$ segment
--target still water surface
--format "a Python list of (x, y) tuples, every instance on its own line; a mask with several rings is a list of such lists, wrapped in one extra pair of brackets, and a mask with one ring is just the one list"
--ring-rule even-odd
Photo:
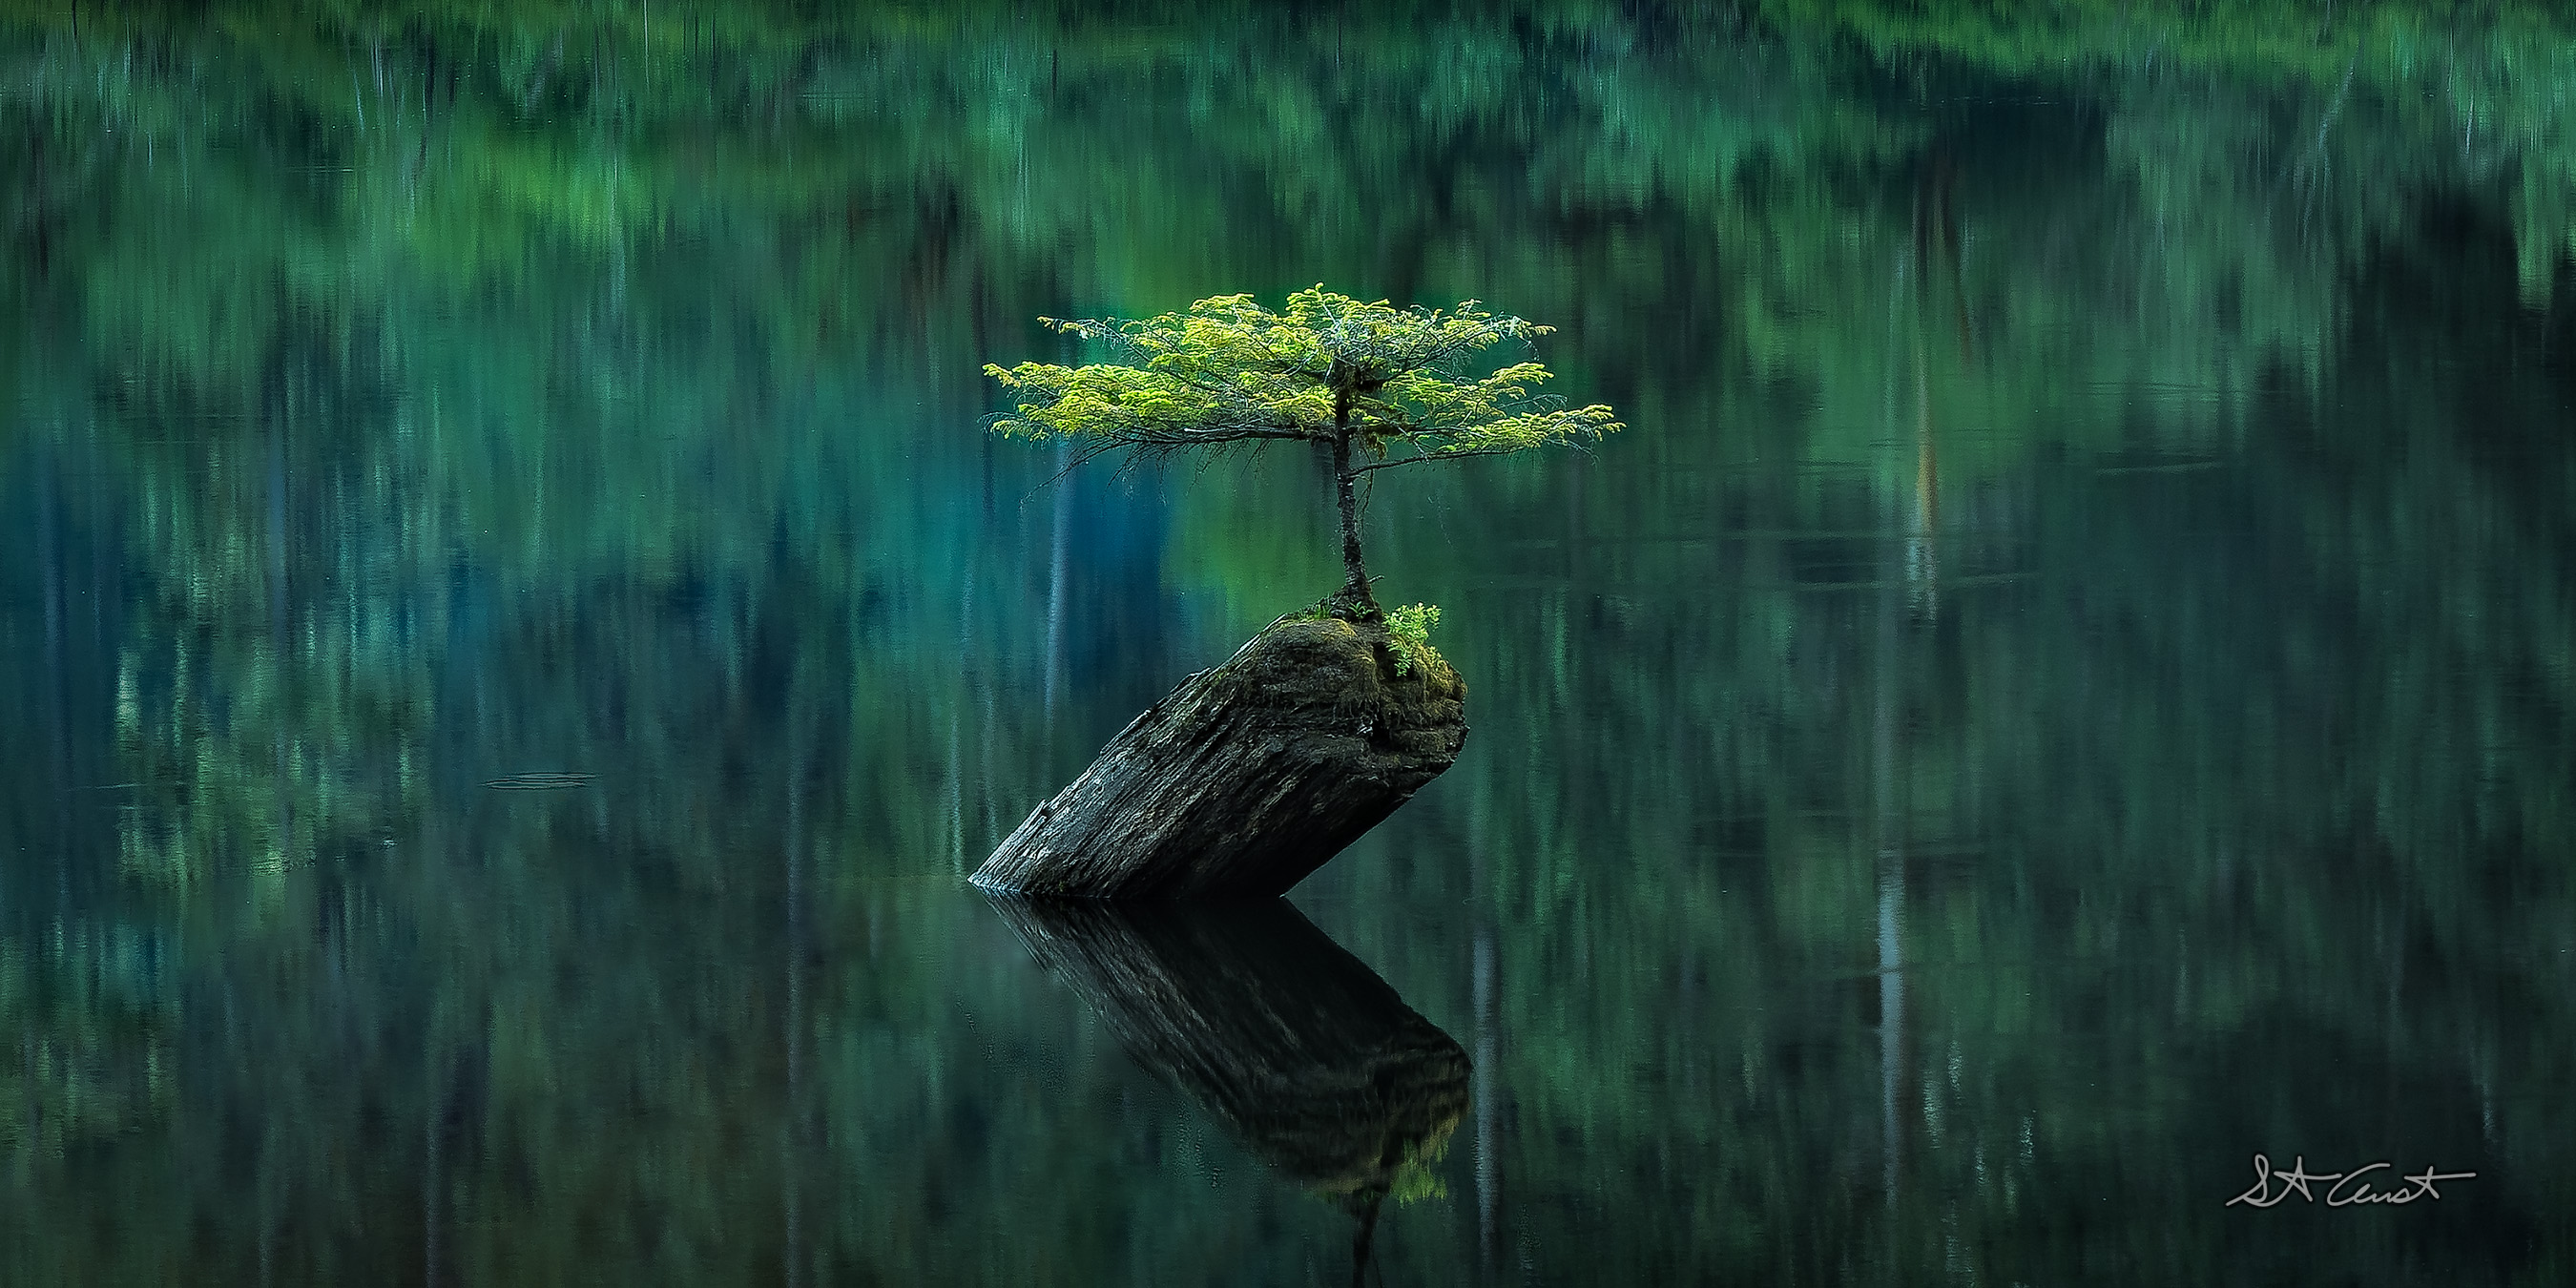
[[(405, 27), (284, 17), (15, 25), (0, 43), (7, 214), (0, 468), (0, 1280), (15, 1282), (2566, 1283), (2576, 1274), (2576, 871), (2576, 347), (2571, 46), (2552, 32), (2332, 31), (2287, 53), (2123, 36), (2011, 55), (1942, 32), (1573, 20), (1318, 27), (902, 19), (818, 31), (703, 15), (496, 28), (431, 7)], [(1316, 283), (1397, 302), (1477, 299), (1558, 327), (1537, 355), (1631, 426), (1590, 455), (1467, 464), (1382, 485), (1366, 516), (1382, 599), (1437, 603), (1474, 729), (1455, 769), (1271, 911), (1046, 919), (989, 905), (962, 877), (1142, 705), (1339, 579), (1321, 473), (1299, 456), (1049, 480), (1055, 457), (986, 436), (984, 362), (1075, 355), (1033, 323)], [(2476, 1173), (2407, 1208), (2238, 1205), (2258, 1152), (2317, 1171)]]

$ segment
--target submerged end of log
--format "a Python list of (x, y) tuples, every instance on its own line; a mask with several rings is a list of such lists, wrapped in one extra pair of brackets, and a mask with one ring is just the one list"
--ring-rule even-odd
[(1193, 675), (1113, 738), (1091, 767), (1015, 829), (971, 878), (985, 890), (1025, 895), (1114, 899), (1158, 899), (1280, 895), (1381, 820), (1454, 761), (1466, 735), (1463, 680), (1436, 655), (1413, 663), (1380, 625), (1325, 618), (1274, 623), (1218, 668)]

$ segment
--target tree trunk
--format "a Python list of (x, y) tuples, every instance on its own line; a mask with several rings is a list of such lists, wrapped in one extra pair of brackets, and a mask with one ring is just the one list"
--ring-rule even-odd
[(1377, 609), (1364, 568), (1351, 459), (1350, 434), (1346, 428), (1339, 431), (1333, 442), (1333, 464), (1338, 508), (1342, 534), (1346, 581), (1338, 597), (1348, 605), (1363, 610), (1364, 616), (1375, 616)]
[(1429, 657), (1397, 677), (1394, 648), (1380, 623), (1326, 619), (1284, 621), (1257, 635), (1221, 667), (1191, 676), (1114, 738), (1091, 767), (1014, 830), (972, 877), (985, 890), (1113, 900), (1278, 895), (1383, 819), (1454, 760), (1465, 738), (1464, 685), (1445, 662)]

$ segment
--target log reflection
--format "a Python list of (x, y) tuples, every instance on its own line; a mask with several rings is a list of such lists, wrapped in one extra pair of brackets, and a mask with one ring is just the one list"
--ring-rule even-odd
[(1342, 1207), (1359, 1221), (1353, 1258), (1364, 1266), (1379, 1206), (1390, 1194), (1402, 1202), (1437, 1190), (1431, 1168), (1469, 1104), (1469, 1062), (1458, 1042), (1405, 1005), (1394, 989), (1283, 901), (1186, 909), (995, 898), (993, 903), (1044, 967), (1071, 986), (1110, 1027), (1135, 1060), (1198, 1099), (1273, 1169)]

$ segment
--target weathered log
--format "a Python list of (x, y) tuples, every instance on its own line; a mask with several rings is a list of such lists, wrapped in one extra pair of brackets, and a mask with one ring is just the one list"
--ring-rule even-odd
[(1373, 1214), (1377, 1200), (1429, 1166), (1469, 1105), (1469, 1062), (1459, 1043), (1405, 1004), (1386, 982), (1279, 899), (1194, 909), (1006, 898), (992, 902), (1040, 964), (1083, 999), (1140, 1065), (1183, 1089), (1229, 1127), (1251, 1151), (1291, 1180), (1359, 1215)]
[(1453, 762), (1465, 738), (1463, 681), (1436, 655), (1408, 657), (1379, 624), (1327, 618), (1283, 621), (1255, 636), (1223, 665), (1191, 676), (1114, 737), (1090, 768), (1028, 817), (979, 868), (972, 881), (989, 890), (1027, 895), (1115, 899), (1269, 896), (1283, 893), (1377, 823)]

